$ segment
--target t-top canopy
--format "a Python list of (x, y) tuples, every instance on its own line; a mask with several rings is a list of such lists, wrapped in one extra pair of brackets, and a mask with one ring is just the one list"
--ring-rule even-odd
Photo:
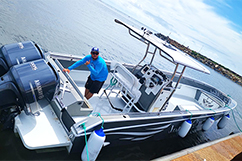
[(191, 57), (187, 54), (166, 43), (166, 42), (156, 36), (152, 34), (146, 33), (142, 30), (140, 30), (134, 27), (124, 23), (116, 19), (115, 18), (115, 22), (120, 24), (124, 26), (134, 33), (138, 35), (142, 40), (152, 44), (164, 53), (171, 58), (174, 63), (183, 65), (184, 66), (197, 70), (207, 74), (210, 74), (210, 71), (202, 65), (197, 62)]

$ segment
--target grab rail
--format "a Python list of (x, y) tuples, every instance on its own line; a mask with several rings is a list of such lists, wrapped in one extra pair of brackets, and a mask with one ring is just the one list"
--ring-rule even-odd
[(57, 59), (54, 59), (54, 61), (60, 69), (61, 71), (65, 76), (74, 88), (78, 94), (79, 94), (82, 99), (83, 101), (84, 99), (84, 98), (83, 94), (82, 94), (77, 86), (68, 73), (62, 71), (63, 69), (63, 67)]

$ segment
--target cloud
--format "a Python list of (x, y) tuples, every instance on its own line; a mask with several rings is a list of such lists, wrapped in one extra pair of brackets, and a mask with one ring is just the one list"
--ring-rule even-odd
[[(121, 11), (131, 16), (144, 24), (146, 24), (157, 31), (167, 35), (172, 32), (170, 37), (188, 46), (192, 49), (198, 51), (203, 47), (201, 53), (206, 56), (231, 69), (242, 74), (242, 71), (239, 71), (242, 67), (238, 67), (240, 63), (238, 59), (242, 60), (242, 36), (241, 32), (237, 32), (232, 28), (235, 24), (231, 21), (216, 13), (215, 8), (207, 4), (202, 0), (191, 1), (183, 0), (154, 0), (150, 1), (146, 0), (116, 0), (112, 2), (114, 6), (118, 7)], [(231, 8), (233, 8), (223, 0), (217, 0), (218, 4)], [(112, 0), (103, 0), (107, 2)]]

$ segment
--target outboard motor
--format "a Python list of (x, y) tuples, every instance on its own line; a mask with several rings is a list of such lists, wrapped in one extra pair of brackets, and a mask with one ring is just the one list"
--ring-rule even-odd
[(33, 61), (22, 64), (12, 66), (9, 71), (1, 77), (0, 84), (0, 109), (8, 106), (14, 104), (19, 106), (25, 110), (26, 114), (30, 114), (33, 113), (28, 105), (43, 99), (48, 99), (46, 100), (51, 101), (58, 90), (60, 85), (60, 81), (59, 76), (51, 64), (47, 62), (43, 59)]
[(15, 65), (20, 64), (31, 61), (43, 58), (43, 52), (41, 48), (38, 45), (31, 41), (27, 41), (23, 42), (5, 45), (0, 48), (0, 76), (1, 76), (7, 72), (10, 68), (11, 67)]

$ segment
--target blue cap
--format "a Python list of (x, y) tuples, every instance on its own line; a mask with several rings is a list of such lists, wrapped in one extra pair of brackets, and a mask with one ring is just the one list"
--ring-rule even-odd
[(98, 136), (103, 137), (105, 136), (105, 133), (104, 133), (102, 128), (98, 129), (100, 130), (95, 130), (95, 132)]
[(92, 52), (98, 52), (99, 54), (99, 48), (95, 47), (93, 47), (91, 51)]
[(188, 122), (186, 123), (192, 124), (192, 121), (189, 119), (185, 121)]

